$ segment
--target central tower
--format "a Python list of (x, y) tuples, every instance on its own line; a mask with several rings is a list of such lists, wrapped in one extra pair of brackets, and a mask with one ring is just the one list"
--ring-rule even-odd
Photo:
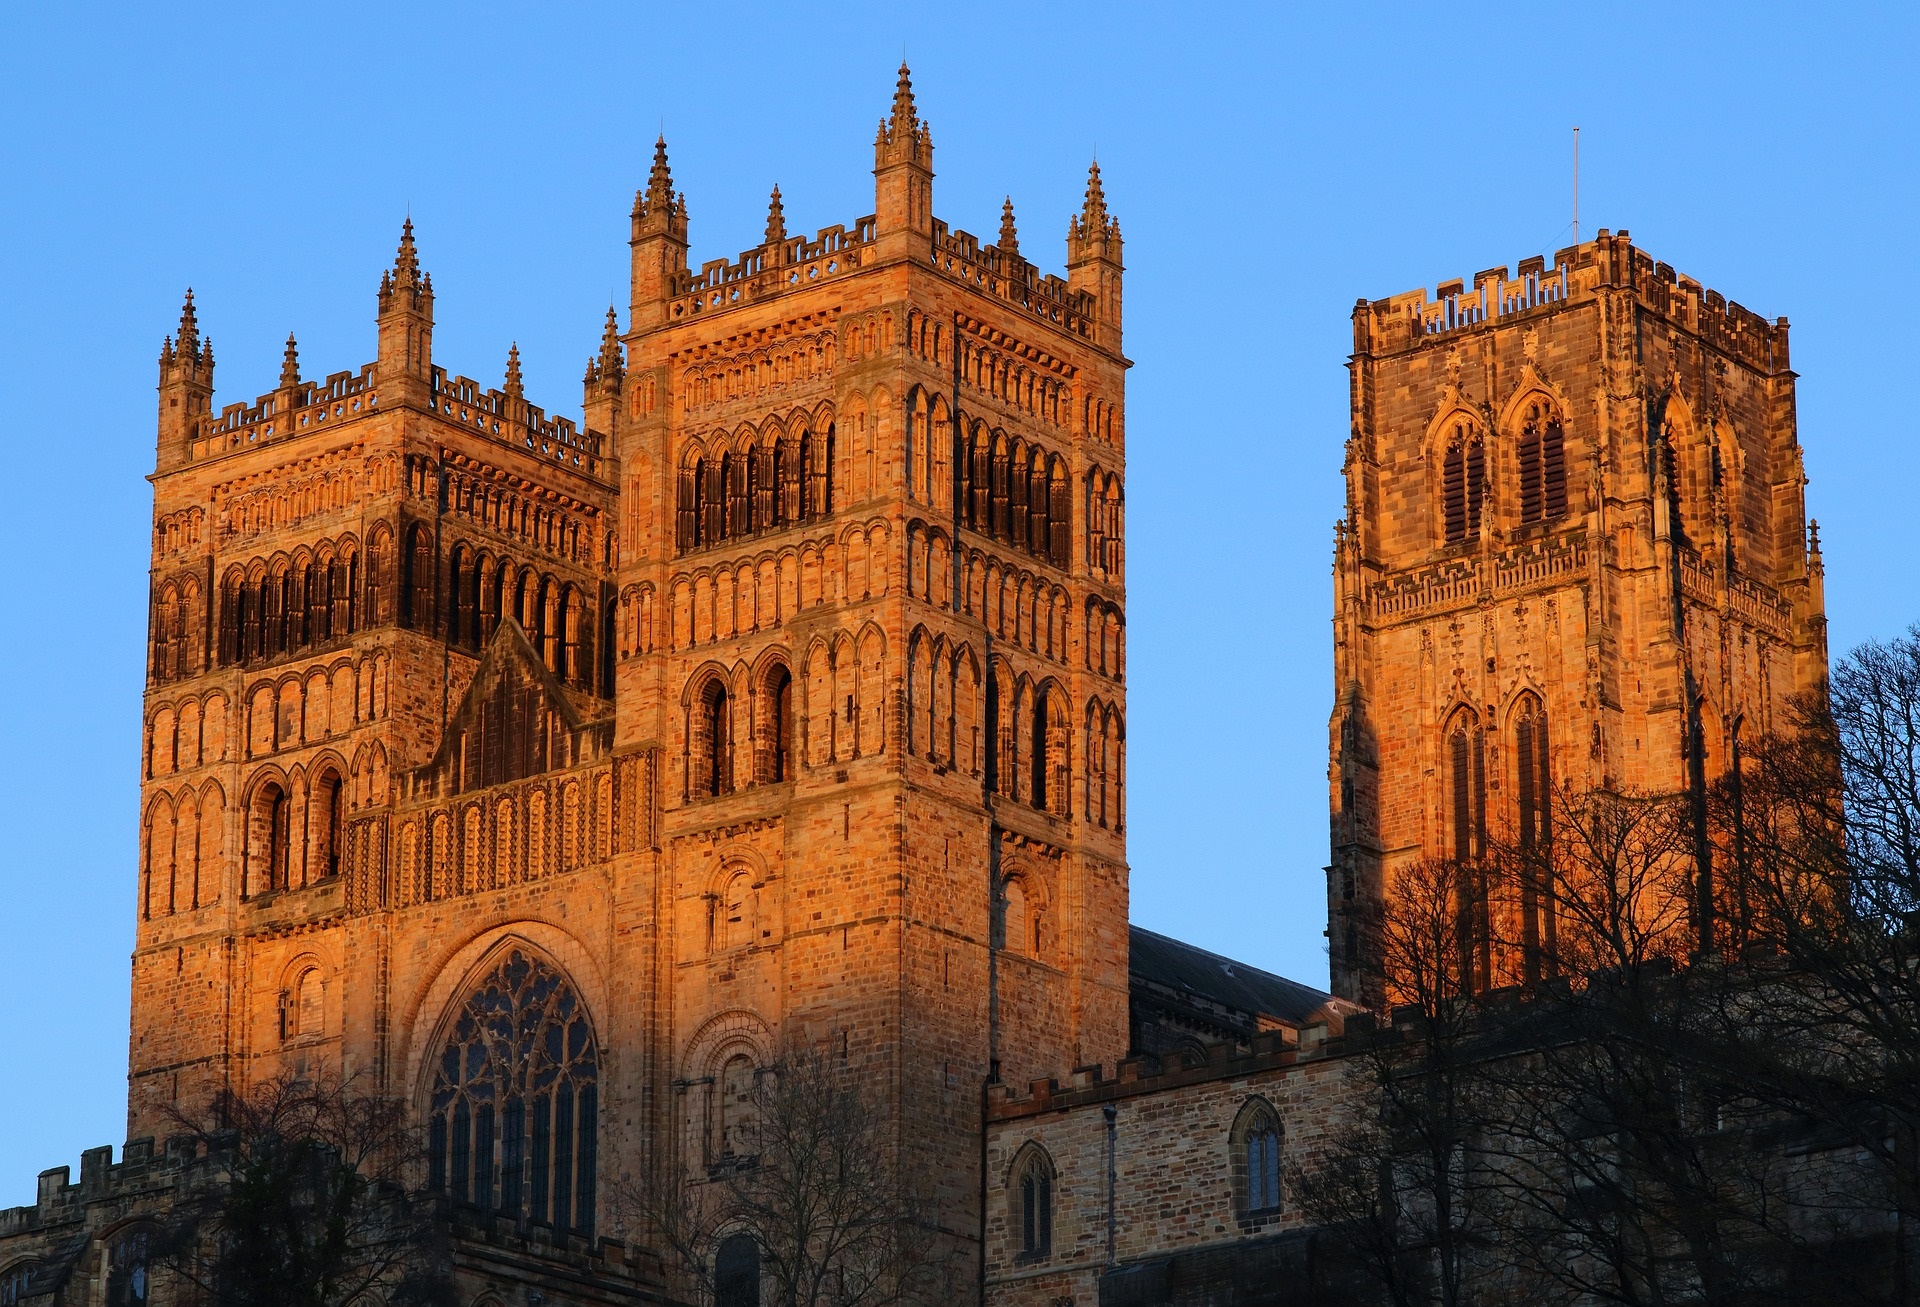
[[(1481, 865), (1495, 845), (1545, 848), (1555, 795), (1593, 790), (1704, 796), (1709, 783), (1738, 767), (1742, 742), (1787, 725), (1787, 699), (1825, 684), (1826, 648), (1818, 532), (1807, 522), (1786, 319), (1768, 322), (1603, 229), (1593, 241), (1476, 276), (1355, 306), (1346, 515), (1339, 528), (1334, 571), (1336, 700), (1332, 723), (1332, 864), (1328, 870), (1332, 989), (1346, 998), (1378, 997), (1381, 961), (1371, 934), (1400, 869), (1425, 856)], [(1494, 885), (1459, 906), (1463, 948), (1477, 986), (1529, 979), (1553, 967), (1553, 913), (1540, 884)], [(1738, 930), (1705, 840), (1693, 850), (1693, 946), (1711, 948)]]
[(932, 216), (932, 142), (904, 70), (875, 143), (876, 213), (810, 237), (788, 234), (777, 187), (758, 248), (690, 268), (687, 203), (673, 186), (663, 141), (632, 213), (630, 331), (609, 338), (588, 374), (587, 428), (606, 434), (620, 461), (615, 752), (650, 749), (660, 760), (656, 846), (616, 859), (615, 876), (634, 886), (626, 964), (650, 1002), (649, 1162), (701, 1174), (728, 1162), (732, 1113), (758, 1069), (798, 1043), (850, 1059), (892, 1115), (904, 1168), (940, 1179), (947, 1220), (970, 1236), (983, 1085), (1121, 1057), (1127, 1045), (1127, 888), (1124, 862), (1121, 241), (1095, 169), (1068, 235), (1068, 278), (1043, 275), (1020, 255), (1011, 202), (991, 245)]

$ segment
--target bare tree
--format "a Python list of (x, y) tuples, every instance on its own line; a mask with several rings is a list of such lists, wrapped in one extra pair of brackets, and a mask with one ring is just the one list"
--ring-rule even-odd
[(751, 1122), (744, 1131), (752, 1149), (699, 1176), (680, 1168), (651, 1186), (629, 1187), (624, 1204), (669, 1250), (685, 1282), (717, 1297), (716, 1257), (728, 1241), (750, 1240), (760, 1279), (760, 1301), (783, 1307), (877, 1307), (936, 1300), (948, 1289), (957, 1267), (954, 1249), (936, 1228), (929, 1199), (899, 1170), (885, 1115), (856, 1072), (836, 1058), (807, 1047), (795, 1047), (758, 1079), (751, 1098)]
[(175, 1109), (174, 1120), (207, 1156), (205, 1177), (176, 1201), (156, 1242), (156, 1259), (215, 1307), (331, 1307), (368, 1295), (391, 1304), (448, 1304), (454, 1299), (442, 1224), (432, 1198), (411, 1192), (408, 1182), (419, 1166), (419, 1141), (400, 1100), (361, 1092), (353, 1082), (334, 1078), (279, 1076), (243, 1093), (221, 1090), (197, 1114)]
[(1479, 1084), (1478, 1055), (1472, 1046), (1477, 922), (1484, 916), (1485, 888), (1483, 869), (1452, 860), (1426, 858), (1396, 870), (1376, 927), (1387, 993), (1394, 1004), (1391, 1026), (1367, 1041), (1353, 1065), (1377, 1094), (1377, 1115), (1367, 1114), (1310, 1165), (1294, 1170), (1289, 1183), (1305, 1209), (1396, 1305), (1437, 1301), (1448, 1307), (1473, 1301), (1473, 1230), (1479, 1165), (1473, 1128)]

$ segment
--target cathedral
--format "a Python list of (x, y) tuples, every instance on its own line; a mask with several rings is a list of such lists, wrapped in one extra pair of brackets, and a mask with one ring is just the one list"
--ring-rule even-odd
[[(1356, 1103), (1342, 1069), (1348, 1029), (1382, 996), (1372, 925), (1400, 867), (1421, 855), (1471, 857), (1493, 836), (1534, 839), (1555, 782), (1681, 787), (1721, 768), (1826, 668), (1819, 550), (1805, 516), (1787, 333), (1606, 232), (1554, 255), (1354, 307), (1345, 509), (1335, 540), (1328, 994), (1129, 925), (1126, 844), (1125, 381), (1122, 238), (1095, 166), (1066, 233), (1064, 277), (1027, 260), (1010, 203), (991, 243), (934, 216), (932, 139), (904, 69), (874, 144), (874, 213), (809, 235), (789, 233), (776, 188), (759, 247), (697, 264), (663, 140), (632, 209), (630, 302), (608, 312), (576, 424), (530, 401), (511, 353), (497, 388), (454, 373), (434, 356), (435, 290), (409, 222), (377, 287), (374, 361), (313, 379), (289, 339), (277, 385), (251, 402), (214, 403), (214, 356), (191, 295), (159, 358), (158, 411), (126, 1144), (42, 1175), (37, 1205), (0, 1213), (0, 1303), (146, 1303), (142, 1224), (195, 1161), (167, 1139), (174, 1110), (281, 1075), (344, 1074), (410, 1104), (426, 1141), (426, 1183), (448, 1201), (466, 1303), (681, 1301), (613, 1204), (618, 1185), (668, 1174), (717, 1175), (744, 1157), (742, 1110), (785, 1049), (825, 1049), (884, 1090), (882, 1128), (903, 1169), (933, 1179), (935, 1234), (963, 1249), (983, 1301), (1044, 1305), (1172, 1301), (1173, 1285), (1297, 1272), (1303, 1218), (1283, 1193), (1283, 1159), (1314, 1147)], [(1552, 916), (1524, 884), (1482, 899), (1485, 984), (1536, 975)]]

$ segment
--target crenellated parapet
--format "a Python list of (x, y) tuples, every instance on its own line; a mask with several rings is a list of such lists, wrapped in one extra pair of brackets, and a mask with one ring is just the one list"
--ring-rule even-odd
[(1764, 375), (1789, 371), (1787, 319), (1769, 320), (1654, 259), (1631, 243), (1630, 232), (1601, 230), (1595, 240), (1558, 250), (1550, 266), (1542, 255), (1522, 259), (1512, 274), (1504, 266), (1476, 272), (1471, 280), (1457, 279), (1358, 304), (1355, 310), (1355, 353), (1382, 355), (1421, 347), (1435, 339), (1524, 318), (1558, 306), (1590, 301), (1603, 290), (1627, 290), (1639, 306)]

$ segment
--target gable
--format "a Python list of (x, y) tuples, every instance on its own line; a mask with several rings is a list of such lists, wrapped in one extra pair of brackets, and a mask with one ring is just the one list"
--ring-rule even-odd
[(452, 794), (508, 783), (571, 765), (579, 756), (580, 737), (588, 727), (561, 684), (546, 667), (515, 620), (503, 616), (448, 724), (438, 752), (417, 774), (433, 793)]

